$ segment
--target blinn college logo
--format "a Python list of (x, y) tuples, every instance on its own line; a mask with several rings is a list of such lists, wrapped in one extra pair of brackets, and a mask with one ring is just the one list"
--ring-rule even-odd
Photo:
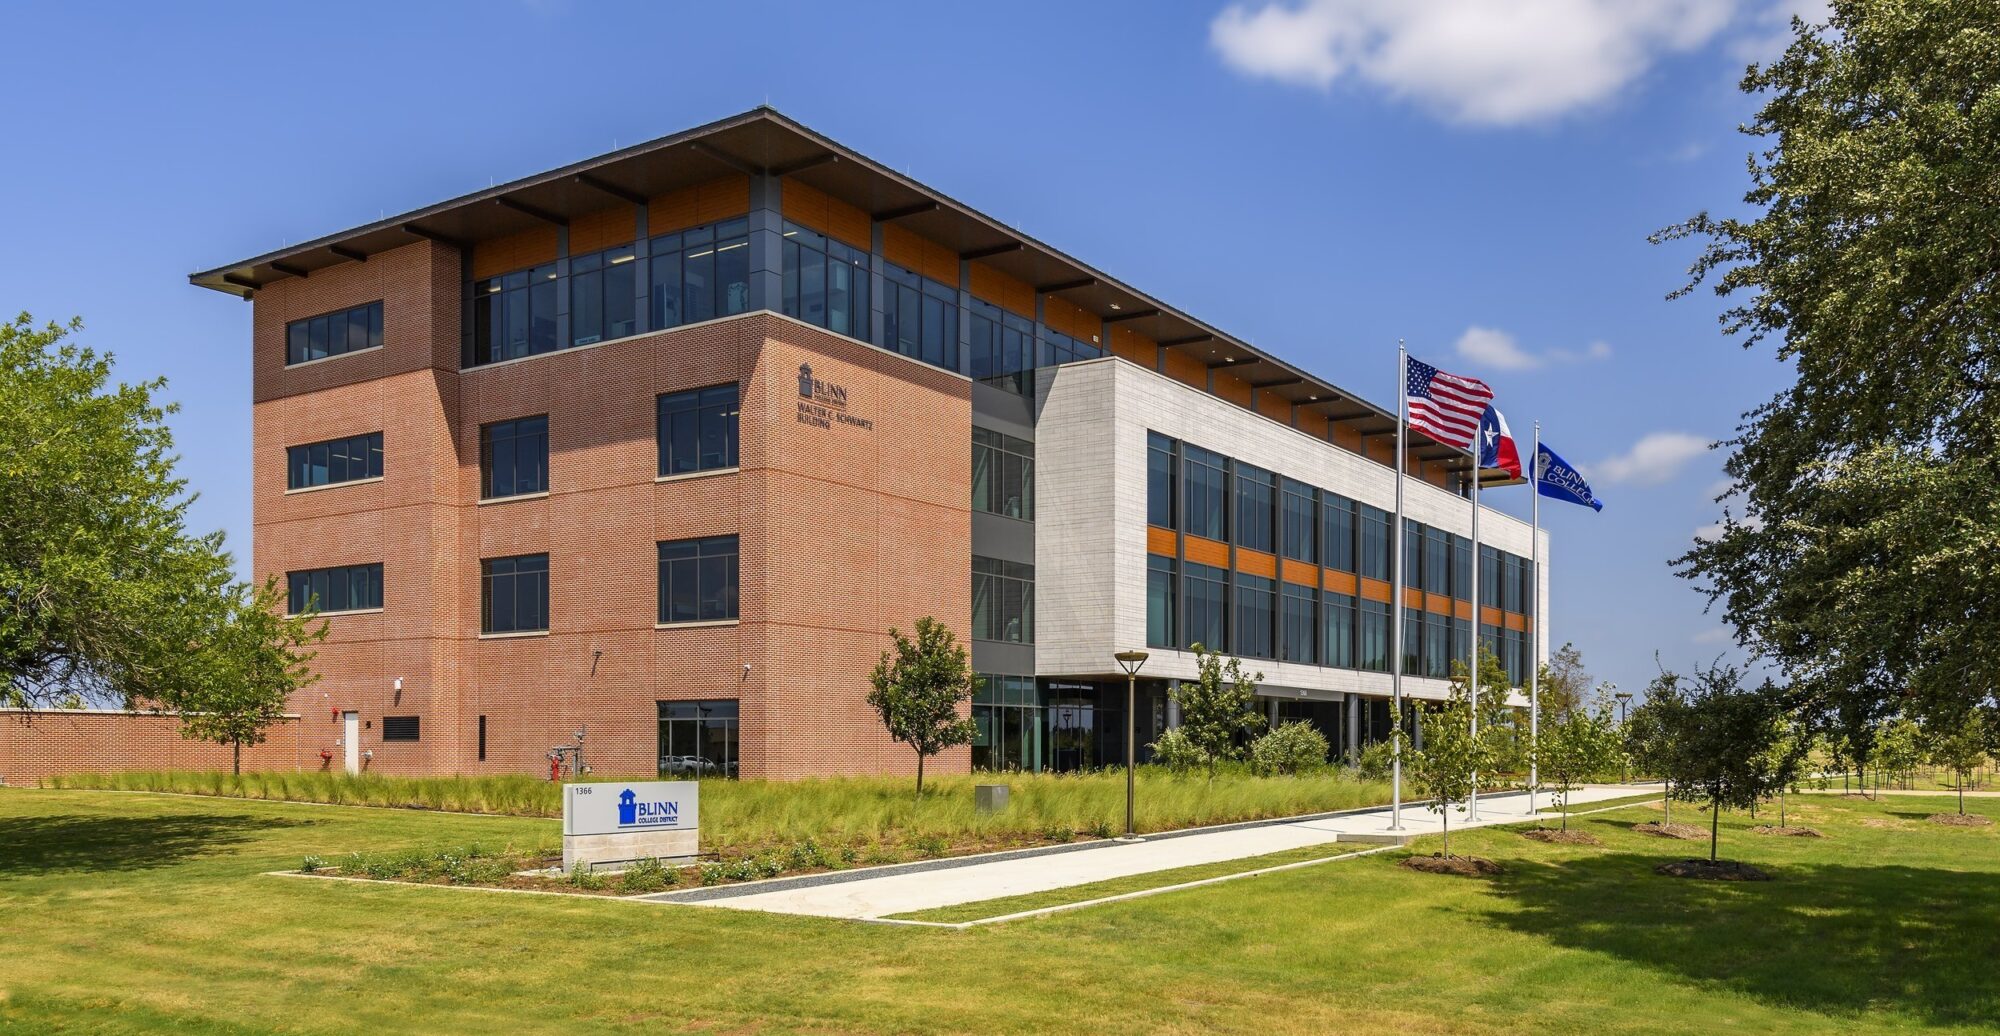
[(814, 378), (809, 364), (802, 363), (799, 369), (798, 382), (798, 393), (801, 398), (836, 407), (845, 408), (847, 394), (844, 386), (828, 383)]
[(635, 793), (629, 788), (622, 791), (618, 798), (618, 827), (652, 826), (677, 826), (679, 821), (678, 814), (678, 803), (670, 801), (639, 801)]

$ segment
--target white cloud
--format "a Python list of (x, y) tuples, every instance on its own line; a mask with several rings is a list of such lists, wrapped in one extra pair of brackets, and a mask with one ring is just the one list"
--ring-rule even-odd
[(1537, 368), (1549, 363), (1562, 363), (1608, 359), (1612, 352), (1610, 345), (1602, 341), (1593, 341), (1581, 350), (1550, 349), (1537, 354), (1521, 347), (1513, 335), (1501, 330), (1474, 325), (1467, 328), (1456, 342), (1457, 355), (1471, 363), (1501, 370), (1525, 370)]
[(1690, 639), (1697, 644), (1725, 644), (1733, 642), (1733, 634), (1725, 628), (1715, 627), (1697, 633)]
[(1768, 62), (1781, 55), (1793, 38), (1790, 23), (1795, 15), (1809, 25), (1825, 24), (1830, 14), (1829, 0), (1770, 0), (1750, 16), (1750, 28), (1730, 46), (1730, 53), (1744, 62)]
[(1607, 101), (1648, 70), (1660, 56), (1697, 49), (1718, 35), (1733, 20), (1739, 0), (1249, 0), (1228, 5), (1210, 24), (1210, 41), (1227, 65), (1245, 74), (1325, 91), (1346, 76), (1436, 112), (1450, 121), (1486, 125), (1535, 123)]
[(1670, 480), (1691, 460), (1709, 451), (1710, 439), (1681, 432), (1653, 432), (1642, 437), (1626, 453), (1603, 459), (1585, 467), (1585, 473), (1591, 480), (1611, 484), (1658, 485)]

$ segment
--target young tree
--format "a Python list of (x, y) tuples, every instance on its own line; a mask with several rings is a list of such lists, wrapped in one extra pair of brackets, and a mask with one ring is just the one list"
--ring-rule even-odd
[[(1488, 765), (1498, 772), (1525, 773), (1530, 749), (1522, 710), (1508, 704), (1513, 687), (1504, 667), (1498, 658), (1482, 644), (1479, 655), (1479, 696), (1476, 709), (1478, 737), (1485, 747)], [(1455, 691), (1465, 691), (1465, 664), (1455, 658), (1452, 663), (1450, 682)]]
[(1539, 670), (1537, 683), (1541, 701), (1541, 710), (1544, 717), (1562, 715), (1585, 706), (1585, 697), (1592, 685), (1592, 679), (1583, 663), (1580, 650), (1572, 643), (1567, 642), (1555, 650)]
[(82, 324), (41, 326), (25, 314), (0, 325), (0, 603), (0, 698), (12, 706), (37, 707), (72, 701), (179, 709), (199, 690), (209, 663), (189, 647), (227, 619), (236, 587), (220, 533), (197, 537), (186, 528), (186, 511), (193, 498), (173, 472), (173, 443), (164, 418), (175, 409), (154, 399), (165, 383), (112, 384), (112, 358), (67, 340)]
[(1211, 782), (1219, 761), (1237, 757), (1237, 735), (1260, 728), (1266, 721), (1253, 710), (1253, 700), (1257, 684), (1264, 676), (1261, 672), (1245, 674), (1240, 658), (1229, 658), (1225, 665), (1222, 655), (1197, 643), (1191, 646), (1197, 657), (1197, 680), (1181, 682), (1173, 694), (1181, 713), (1181, 729), (1190, 743), (1204, 755)]
[(871, 675), (872, 688), (866, 700), (879, 714), (893, 739), (909, 744), (917, 754), (916, 794), (921, 797), (926, 759), (956, 745), (970, 744), (976, 734), (976, 725), (959, 710), (973, 695), (967, 653), (946, 626), (929, 616), (918, 618), (914, 642), (892, 628), (893, 652), (884, 651)]
[(1418, 720), (1424, 746), (1419, 750), (1405, 753), (1412, 782), (1430, 800), (1427, 808), (1439, 814), (1443, 828), (1443, 854), (1449, 858), (1449, 813), (1455, 803), (1465, 799), (1473, 792), (1477, 773), (1491, 769), (1490, 754), (1483, 741), (1471, 734), (1472, 707), (1463, 687), (1454, 687), (1450, 701), (1441, 707), (1419, 711)]
[(1769, 682), (1754, 690), (1742, 687), (1742, 670), (1719, 664), (1697, 672), (1681, 708), (1667, 708), (1658, 713), (1668, 750), (1663, 757), (1672, 781), (1672, 796), (1688, 801), (1705, 802), (1711, 810), (1711, 863), (1717, 859), (1720, 812), (1726, 808), (1746, 808), (1789, 779), (1791, 762), (1775, 759), (1771, 750), (1777, 741), (1778, 725), (1775, 720), (1786, 709), (1779, 690)]
[(1541, 776), (1551, 784), (1553, 797), (1564, 807), (1562, 830), (1567, 831), (1567, 806), (1572, 789), (1590, 776), (1617, 767), (1623, 742), (1608, 706), (1600, 703), (1595, 709), (1573, 707), (1554, 713), (1553, 720), (1544, 720), (1540, 732), (1539, 760)]
[(1925, 714), (1963, 713), (2000, 682), (2000, 637), (1991, 636), (2000, 583), (2000, 423), (2000, 291), (1992, 243), (2000, 237), (2000, 133), (1992, 132), (1992, 106), (2000, 71), (2000, 39), (1992, 0), (1940, 0), (1928, 3), (1832, 0), (1826, 25), (1797, 24), (1784, 55), (1745, 74), (1741, 88), (1764, 102), (1744, 131), (1758, 139), (1749, 163), (1748, 219), (1699, 215), (1655, 237), (1706, 241), (1682, 293), (1707, 280), (1733, 303), (1721, 322), (1748, 347), (1768, 341), (1795, 381), (1745, 416), (1725, 466), (1742, 513), (1726, 517), (1721, 536), (1694, 544), (1677, 565), (1723, 608), (1740, 641), (1780, 667), (1816, 712), (1883, 715), (1909, 696)]
[(1670, 823), (1674, 773), (1676, 768), (1672, 755), (1679, 748), (1673, 740), (1674, 733), (1686, 723), (1680, 715), (1688, 706), (1677, 674), (1663, 672), (1649, 685), (1644, 701), (1629, 712), (1622, 729), (1622, 750), (1641, 773), (1659, 776), (1663, 781), (1663, 822)]
[(1966, 785), (1972, 781), (1974, 772), (1983, 764), (1987, 751), (1987, 717), (1984, 710), (1975, 710), (1956, 721), (1935, 720), (1925, 726), (1928, 756), (1933, 765), (1940, 766), (1953, 772), (1956, 785), (1959, 815), (1965, 815), (1964, 794)]
[(273, 576), (258, 588), (241, 588), (226, 618), (198, 648), (206, 669), (197, 687), (184, 697), (181, 730), (183, 737), (232, 745), (232, 772), (241, 773), (241, 748), (264, 742), (266, 728), (281, 719), (291, 694), (318, 679), (307, 665), (314, 656), (307, 646), (325, 638), (327, 627), (323, 621), (315, 623), (310, 615), (285, 616), (285, 598)]
[(1877, 736), (1875, 752), (1878, 775), (1887, 775), (1892, 780), (1901, 779), (1907, 789), (1909, 775), (1923, 761), (1924, 751), (1922, 729), (1909, 717), (1897, 717), (1883, 725)]

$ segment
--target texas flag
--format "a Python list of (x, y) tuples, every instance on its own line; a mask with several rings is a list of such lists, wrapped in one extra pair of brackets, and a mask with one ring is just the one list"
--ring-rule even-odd
[(1522, 477), (1523, 468), (1517, 447), (1504, 417), (1496, 408), (1489, 404), (1485, 409), (1479, 427), (1479, 464), (1482, 469), (1503, 469), (1516, 478)]

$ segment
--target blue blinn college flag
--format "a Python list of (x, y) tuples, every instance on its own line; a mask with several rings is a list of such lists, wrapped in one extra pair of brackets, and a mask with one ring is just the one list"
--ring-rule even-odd
[(1603, 504), (1594, 494), (1588, 482), (1570, 465), (1545, 445), (1539, 445), (1535, 464), (1537, 489), (1541, 496), (1587, 506), (1601, 512)]

